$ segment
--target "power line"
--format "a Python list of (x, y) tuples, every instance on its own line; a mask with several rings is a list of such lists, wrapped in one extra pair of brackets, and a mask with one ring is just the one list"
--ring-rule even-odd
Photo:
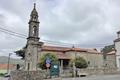
[[(91, 46), (102, 47), (106, 45), (109, 45), (107, 44), (94, 44), (88, 45), (84, 45), (77, 43), (75, 44), (62, 42), (56, 41), (44, 40), (43, 38), (42, 41), (48, 43), (58, 45), (70, 46), (74, 45), (79, 46)], [(12, 31), (4, 28), (0, 27), (0, 31), (10, 35), (15, 36), (21, 38), (26, 39), (27, 36), (23, 34)], [(0, 25), (1, 26), (2, 26), (4, 25)]]
[(15, 36), (21, 38), (26, 38), (20, 35), (14, 34), (10, 32), (0, 29), (0, 31), (10, 35)]
[[(18, 35), (22, 35), (20, 36), (28, 37), (25, 35), (20, 33), (14, 32), (10, 30), (0, 27), (0, 29), (6, 31), (17, 34)], [(0, 25), (0, 26), (4, 26), (2, 25)]]
[[(0, 31), (8, 34), (22, 38), (26, 38), (27, 36), (23, 34), (12, 31), (4, 28), (0, 27)], [(60, 44), (61, 46), (61, 44), (68, 45), (72, 45), (74, 44), (60, 42), (56, 41), (51, 41), (42, 39), (44, 42), (54, 44), (52, 43), (56, 44)], [(4, 26), (2, 25), (0, 25), (0, 26)], [(6, 27), (5, 25), (4, 27)]]

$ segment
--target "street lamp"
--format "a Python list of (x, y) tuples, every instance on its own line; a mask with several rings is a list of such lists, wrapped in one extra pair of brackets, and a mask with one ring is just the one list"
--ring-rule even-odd
[[(76, 69), (75, 62), (74, 60), (73, 65), (74, 77), (76, 77)], [(76, 59), (76, 53), (74, 45), (72, 46), (74, 47), (72, 47), (75, 52), (74, 53), (74, 59)]]
[(9, 53), (7, 66), (7, 73), (9, 73), (9, 67), (10, 61), (10, 57), (12, 54), (13, 53)]

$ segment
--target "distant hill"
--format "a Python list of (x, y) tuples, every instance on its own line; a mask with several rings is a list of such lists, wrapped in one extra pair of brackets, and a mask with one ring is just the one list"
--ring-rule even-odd
[[(23, 64), (25, 62), (23, 60), (19, 59), (10, 58), (10, 64)], [(8, 62), (8, 57), (4, 56), (0, 56), (0, 64), (7, 64)]]

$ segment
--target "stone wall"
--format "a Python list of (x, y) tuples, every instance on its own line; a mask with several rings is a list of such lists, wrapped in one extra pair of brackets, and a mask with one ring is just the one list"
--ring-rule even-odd
[[(120, 70), (116, 68), (103, 68), (105, 69), (101, 68), (102, 69), (95, 68), (97, 69), (78, 69), (76, 70), (76, 74), (77, 76), (81, 75), (85, 75), (89, 76), (94, 75), (109, 75), (120, 74)], [(62, 74), (59, 75), (62, 77), (73, 77), (73, 70), (71, 69), (67, 70), (64, 70)]]
[(106, 67), (111, 68), (116, 68), (116, 55), (114, 54), (111, 54), (107, 55), (107, 57), (105, 61), (105, 63), (108, 65), (105, 65)]
[(9, 74), (11, 74), (10, 80), (43, 80), (44, 74), (44, 72), (42, 71), (13, 71)]
[(81, 69), (77, 70), (79, 75), (79, 73), (87, 73), (89, 75), (98, 75), (111, 74), (120, 74), (120, 70), (119, 72), (118, 69), (114, 68), (106, 68), (104, 69)]
[[(68, 51), (70, 52), (66, 52), (63, 54), (69, 58), (69, 59), (73, 59), (76, 57), (74, 56), (79, 56), (84, 58), (88, 63), (89, 61), (89, 65), (88, 66), (92, 68), (97, 67), (97, 68), (101, 68), (103, 65), (103, 55), (99, 53), (94, 53), (90, 52), (92, 53), (88, 52), (82, 52)], [(38, 58), (39, 56), (38, 61), (40, 58), (40, 56), (42, 56), (47, 53), (58, 54), (62, 52), (59, 52), (55, 51), (57, 52), (53, 51), (41, 51), (43, 52), (39, 52), (39, 54)]]
[(99, 53), (95, 53), (83, 52), (78, 52), (70, 51), (72, 52), (68, 51), (70, 52), (66, 52), (66, 55), (72, 59), (73, 59), (78, 56), (83, 57), (88, 63), (89, 61), (88, 67), (93, 68), (97, 68), (95, 67), (100, 68), (103, 66), (103, 55)]

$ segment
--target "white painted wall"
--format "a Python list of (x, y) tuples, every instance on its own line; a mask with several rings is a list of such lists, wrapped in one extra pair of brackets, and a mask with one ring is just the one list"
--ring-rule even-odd
[(117, 68), (120, 68), (120, 41), (116, 42), (115, 43), (116, 55), (116, 64)]

